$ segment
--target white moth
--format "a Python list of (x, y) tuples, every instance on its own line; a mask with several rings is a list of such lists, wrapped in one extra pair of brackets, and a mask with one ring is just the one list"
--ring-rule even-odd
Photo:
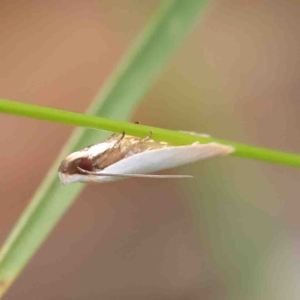
[(163, 178), (182, 178), (193, 177), (188, 175), (155, 175), (147, 174), (154, 172), (198, 161), (199, 160), (221, 155), (225, 155), (234, 151), (233, 147), (220, 144), (214, 142), (203, 144), (196, 142), (190, 145), (180, 146), (172, 146), (165, 142), (158, 142), (151, 139), (151, 133), (146, 139), (123, 134), (117, 136), (114, 134), (104, 142), (90, 146), (69, 155), (61, 164), (59, 168), (59, 176), (60, 180), (63, 184), (67, 184), (75, 182), (103, 182), (114, 181), (130, 177)]

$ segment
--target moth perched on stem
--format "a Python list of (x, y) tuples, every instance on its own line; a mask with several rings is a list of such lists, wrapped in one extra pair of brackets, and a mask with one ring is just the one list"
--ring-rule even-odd
[(234, 151), (233, 147), (211, 142), (212, 143), (202, 144), (196, 142), (190, 145), (180, 146), (173, 146), (165, 142), (159, 142), (151, 139), (152, 134), (151, 131), (148, 137), (142, 138), (123, 134), (119, 135), (114, 134), (105, 141), (101, 143), (90, 146), (69, 155), (61, 164), (59, 168), (59, 178), (63, 184), (67, 184), (75, 182), (103, 182), (114, 181), (130, 177), (163, 178), (188, 178), (193, 177), (188, 175), (155, 175), (147, 174), (153, 172), (175, 167), (215, 156), (224, 155), (228, 154)]

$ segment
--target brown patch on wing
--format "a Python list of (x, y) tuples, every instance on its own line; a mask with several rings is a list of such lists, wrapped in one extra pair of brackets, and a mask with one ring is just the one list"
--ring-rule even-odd
[(93, 163), (94, 169), (102, 170), (115, 163), (123, 159), (142, 152), (149, 151), (156, 149), (164, 148), (170, 146), (166, 143), (160, 143), (153, 140), (139, 138), (127, 135), (117, 144), (112, 148), (107, 150), (96, 158), (94, 158)]
[(125, 157), (125, 155), (124, 153), (120, 151), (119, 147), (115, 147), (117, 148), (112, 148), (107, 150), (103, 153), (97, 157), (93, 159), (93, 165), (95, 169), (100, 169), (100, 170), (104, 169), (109, 166), (117, 162)]

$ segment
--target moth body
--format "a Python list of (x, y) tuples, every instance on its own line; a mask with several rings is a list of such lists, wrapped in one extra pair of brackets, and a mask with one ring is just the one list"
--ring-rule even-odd
[(61, 164), (59, 168), (59, 178), (63, 184), (68, 184), (74, 182), (104, 182), (120, 180), (126, 177), (170, 178), (177, 178), (192, 177), (185, 175), (148, 175), (150, 173), (198, 161), (199, 160), (215, 156), (228, 154), (234, 151), (233, 147), (223, 145), (216, 143), (201, 144), (197, 142), (190, 145), (180, 146), (172, 146), (165, 142), (159, 142), (152, 140), (150, 136), (145, 138), (140, 138), (124, 134), (117, 136), (113, 135), (104, 142), (80, 150), (69, 155)]

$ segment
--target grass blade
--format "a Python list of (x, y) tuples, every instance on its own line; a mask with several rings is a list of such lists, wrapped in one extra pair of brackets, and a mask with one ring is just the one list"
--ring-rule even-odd
[[(171, 55), (180, 45), (184, 36), (188, 33), (200, 13), (205, 7), (208, 1), (204, 0), (167, 0), (162, 3), (133, 47), (125, 57), (123, 62), (110, 79), (103, 90), (97, 97), (89, 109), (88, 114), (105, 116), (110, 118), (124, 120), (128, 118), (132, 110), (138, 103), (164, 68)], [(53, 228), (74, 201), (82, 189), (84, 185), (61, 186), (57, 177), (57, 167), (60, 161), (70, 152), (101, 139), (102, 132), (88, 131), (81, 129), (76, 129), (49, 172), (3, 246), (0, 253), (0, 297), (3, 295), (29, 261)]]

